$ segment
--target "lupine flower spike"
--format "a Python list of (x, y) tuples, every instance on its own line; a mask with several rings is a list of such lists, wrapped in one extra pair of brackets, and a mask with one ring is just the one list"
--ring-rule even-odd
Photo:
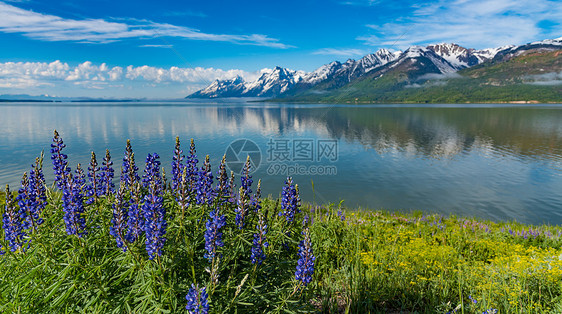
[(304, 238), (299, 245), (299, 249), (298, 254), (299, 258), (295, 274), (295, 280), (302, 282), (305, 286), (312, 281), (312, 276), (314, 272), (314, 265), (315, 257), (313, 254), (309, 231), (307, 227), (303, 232)]
[(228, 201), (229, 195), (229, 179), (226, 168), (226, 155), (223, 155), (219, 168), (218, 176), (217, 177), (217, 182), (218, 180), (216, 191), (217, 197), (219, 197), (221, 201), (225, 201), (225, 197)]
[(115, 198), (114, 204), (112, 205), (113, 209), (113, 217), (111, 221), (112, 225), (110, 228), (110, 233), (116, 240), (117, 246), (123, 250), (124, 253), (127, 249), (127, 246), (125, 240), (127, 233), (127, 207), (124, 200), (125, 189), (123, 184), (122, 184)]
[(121, 177), (121, 181), (124, 182), (126, 188), (129, 188), (139, 181), (140, 179), (138, 175), (138, 168), (135, 164), (134, 153), (130, 144), (130, 140), (127, 140), (126, 147), (123, 160)]
[(128, 228), (128, 232), (126, 237), (128, 242), (133, 243), (141, 236), (144, 229), (144, 218), (142, 212), (142, 205), (143, 197), (141, 193), (141, 187), (139, 183), (132, 186), (130, 191), (131, 197), (129, 202), (128, 217), (127, 224)]
[(257, 225), (256, 224), (257, 233), (254, 233), (253, 245), (251, 251), (251, 262), (254, 264), (261, 265), (266, 257), (264, 250), (266, 248), (270, 245), (269, 244), (266, 239), (267, 229), (267, 225), (266, 218), (267, 214), (260, 213)]
[(148, 193), (145, 197), (145, 203), (143, 204), (144, 228), (146, 239), (145, 243), (147, 252), (151, 261), (156, 256), (161, 256), (163, 247), (166, 240), (164, 237), (166, 232), (167, 224), (165, 218), (165, 208), (163, 205), (162, 190), (163, 192), (162, 181), (160, 174), (160, 163), (158, 154), (154, 153), (147, 156), (146, 163), (145, 174), (143, 178), (143, 185), (148, 188)]
[(243, 168), (243, 170), (241, 180), (241, 185), (246, 191), (249, 196), (252, 193), (251, 186), (253, 182), (252, 177), (250, 174), (251, 170), (251, 163), (250, 158), (251, 157), (247, 156), (247, 159)]
[(171, 169), (172, 180), (171, 185), (173, 191), (177, 190), (180, 183), (181, 178), (184, 166), (183, 161), (184, 157), (183, 152), (180, 147), (180, 142), (179, 137), (176, 137), (176, 142), (174, 152)]
[(199, 177), (196, 194), (197, 204), (206, 204), (210, 205), (213, 200), (214, 192), (212, 187), (213, 181), (213, 177), (211, 169), (211, 163), (210, 165), (209, 155), (207, 155), (205, 159), (204, 164), (201, 169), (199, 173)]
[(250, 199), (246, 191), (242, 185), (239, 190), (238, 203), (237, 207), (235, 209), (236, 214), (235, 218), (235, 222), (237, 226), (241, 229), (244, 227), (244, 222), (250, 206)]
[(190, 314), (207, 314), (209, 310), (208, 299), (208, 295), (205, 287), (199, 289), (199, 287), (193, 284), (192, 285), (188, 292), (186, 296), (187, 304), (186, 308)]
[(189, 187), (190, 193), (195, 193), (196, 188), (199, 176), (199, 173), (197, 167), (198, 162), (196, 152), (195, 146), (193, 138), (192, 137), (190, 144), (190, 150), (189, 155), (187, 158), (186, 166), (187, 170), (187, 175), (189, 182)]
[(101, 183), (102, 195), (108, 196), (114, 193), (115, 184), (113, 182), (114, 174), (114, 170), (112, 167), (113, 163), (111, 160), (111, 156), (109, 150), (106, 150), (106, 154), (104, 158), (102, 163), (101, 174)]
[(6, 189), (5, 193), (6, 197), (5, 202), (5, 209), (3, 215), (3, 226), (5, 234), (5, 238), (8, 242), (11, 251), (14, 252), (18, 250), (22, 246), (25, 233), (23, 232), (21, 222), (11, 193), (8, 185), (6, 185)]
[(88, 177), (90, 184), (86, 188), (88, 200), (86, 202), (87, 204), (91, 204), (97, 201), (98, 197), (102, 195), (102, 188), (100, 168), (98, 167), (98, 163), (96, 157), (95, 152), (91, 152), (91, 160), (88, 169)]
[[(42, 170), (42, 155), (41, 158), (36, 158), (35, 164), (33, 165), (29, 175), (29, 181), (27, 194), (29, 197), (25, 205), (25, 214), (22, 210), (23, 208), (20, 203), (20, 216), (22, 219), (23, 228), (36, 230), (38, 226), (42, 224), (43, 220), (40, 216), (47, 203), (45, 180)], [(26, 215), (24, 219), (22, 215)]]
[(279, 216), (285, 216), (287, 222), (291, 223), (294, 219), (295, 214), (300, 213), (300, 199), (298, 191), (298, 186), (293, 185), (292, 178), (288, 177), (285, 186), (283, 187), (282, 196), (281, 213), (280, 211)]
[(252, 199), (252, 208), (253, 208), (255, 212), (257, 212), (262, 208), (261, 203), (261, 180), (262, 179), (258, 180), (258, 184), (256, 189), (256, 193), (254, 195)]
[(204, 256), (206, 258), (211, 262), (215, 257), (217, 253), (217, 248), (225, 246), (222, 240), (222, 233), (221, 229), (226, 225), (226, 220), (225, 216), (220, 214), (219, 207), (209, 212), (209, 218), (206, 223), (206, 230), (204, 235), (205, 241), (205, 246), (206, 252)]
[(77, 174), (74, 176), (70, 175), (69, 179), (63, 189), (63, 194), (62, 198), (63, 202), (63, 208), (64, 214), (63, 219), (66, 226), (67, 235), (76, 235), (81, 238), (85, 233), (85, 219), (80, 216), (84, 211), (82, 188), (84, 180), (84, 176), (79, 164), (76, 170)]
[(67, 155), (61, 152), (66, 146), (63, 141), (58, 132), (55, 129), (54, 133), (53, 142), (51, 145), (51, 156), (55, 178), (55, 182), (58, 189), (62, 190), (68, 181), (71, 174), (71, 170), (69, 166), (68, 168)]

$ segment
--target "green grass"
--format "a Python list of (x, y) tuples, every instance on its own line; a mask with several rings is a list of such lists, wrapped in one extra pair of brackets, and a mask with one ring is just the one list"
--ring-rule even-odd
[[(108, 228), (111, 217), (111, 201), (102, 199), (87, 211), (88, 235), (81, 239), (65, 234), (59, 193), (49, 193), (49, 205), (44, 212), (45, 223), (31, 237), (30, 247), (24, 252), (7, 252), (0, 260), (0, 313), (53, 313), (68, 312), (109, 313), (154, 313), (185, 312), (185, 296), (192, 282), (209, 288), (211, 312), (324, 312), (381, 313), (407, 311), (425, 313), (444, 313), (457, 309), (457, 313), (480, 313), (492, 307), (502, 313), (556, 313), (562, 311), (562, 228), (555, 226), (531, 226), (510, 222), (501, 223), (456, 217), (424, 216), (420, 213), (396, 213), (384, 211), (344, 211), (345, 220), (340, 219), (337, 206), (304, 206), (295, 223), (289, 225), (278, 215), (279, 207), (277, 200), (263, 200), (263, 210), (269, 221), (267, 259), (259, 268), (249, 262), (251, 242), (255, 227), (255, 216), (241, 232), (234, 226), (232, 208), (227, 209), (227, 226), (224, 232), (225, 245), (217, 271), (219, 280), (212, 281), (208, 262), (204, 257), (204, 218), (210, 209), (206, 206), (191, 206), (183, 220), (170, 194), (166, 198), (168, 224), (167, 240), (161, 260), (149, 261), (142, 243), (131, 245), (126, 253), (117, 248)], [(310, 229), (316, 261), (314, 281), (302, 290), (294, 279), (297, 246), (303, 226), (301, 222), (306, 213), (312, 218)], [(520, 233), (530, 228), (539, 235), (523, 237), (509, 232)]]

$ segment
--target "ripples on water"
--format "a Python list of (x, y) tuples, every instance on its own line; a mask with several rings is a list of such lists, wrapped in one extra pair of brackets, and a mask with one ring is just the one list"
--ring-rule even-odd
[[(240, 138), (250, 139), (258, 144), (266, 161), (269, 139), (334, 139), (338, 141), (339, 154), (336, 163), (310, 162), (305, 165), (329, 164), (337, 167), (337, 176), (295, 176), (306, 201), (337, 202), (342, 198), (348, 206), (412, 210), (416, 209), (447, 214), (471, 215), (499, 220), (514, 219), (522, 222), (558, 224), (562, 222), (562, 106), (454, 106), (347, 106), (222, 103), (139, 103), (87, 104), (0, 104), (0, 182), (17, 185), (22, 174), (42, 150), (48, 153), (53, 130), (57, 128), (65, 141), (71, 164), (87, 163), (92, 149), (100, 157), (108, 147), (115, 161), (121, 159), (126, 139), (131, 139), (139, 163), (148, 153), (159, 152), (165, 167), (169, 170), (175, 136), (180, 135), (186, 151), (189, 138), (195, 138), (200, 161), (208, 153), (215, 168), (230, 142)], [(267, 163), (263, 163), (253, 177), (262, 178), (266, 194), (278, 195), (284, 180), (284, 175), (266, 175)], [(50, 168), (47, 177), (52, 180)], [(315, 189), (314, 194), (311, 187), (313, 181)]]

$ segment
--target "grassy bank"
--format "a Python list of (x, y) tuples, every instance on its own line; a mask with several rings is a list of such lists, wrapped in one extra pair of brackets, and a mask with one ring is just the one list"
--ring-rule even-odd
[[(262, 200), (262, 210), (267, 217), (269, 246), (265, 249), (266, 259), (262, 265), (251, 264), (249, 259), (256, 220), (249, 222), (248, 227), (240, 230), (234, 226), (234, 212), (226, 210), (225, 246), (218, 250), (223, 257), (217, 270), (213, 271), (205, 257), (205, 218), (211, 208), (207, 206), (190, 206), (182, 220), (171, 194), (166, 194), (164, 201), (168, 210), (167, 240), (161, 258), (148, 260), (143, 243), (131, 244), (126, 252), (116, 246), (115, 239), (110, 234), (113, 199), (101, 199), (85, 213), (88, 234), (81, 238), (67, 235), (64, 228), (59, 192), (51, 192), (43, 216), (45, 220), (38, 231), (30, 234), (29, 248), (15, 252), (7, 251), (0, 259), (0, 312), (88, 312), (185, 312), (185, 295), (193, 282), (207, 287), (211, 312), (253, 311), (292, 312), (377, 312), (478, 313), (493, 309), (503, 313), (553, 313), (562, 311), (562, 227), (534, 226), (414, 213), (406, 214), (381, 211), (347, 211), (335, 206), (303, 206), (295, 218), (298, 223), (289, 226), (284, 217), (279, 215), (279, 200)], [(309, 229), (315, 260), (313, 280), (306, 288), (294, 279), (299, 240), (304, 229)], [(4, 204), (4, 194), (0, 200)]]

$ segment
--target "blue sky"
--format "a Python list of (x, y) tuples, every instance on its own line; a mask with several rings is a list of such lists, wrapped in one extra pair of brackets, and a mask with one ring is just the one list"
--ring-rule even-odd
[(542, 0), (481, 0), (427, 1), (422, 4), (416, 1), (344, 0), (256, 1), (151, 1), (139, 0), (57, 1), (13, 0), (0, 2), (0, 39), (3, 44), (0, 50), (0, 94), (47, 94), (61, 96), (179, 98), (204, 86), (213, 80), (242, 75), (248, 80), (256, 79), (262, 69), (281, 66), (296, 70), (311, 71), (328, 62), (360, 57), (381, 48), (403, 50), (409, 46), (443, 42), (454, 42), (469, 48), (485, 48), (562, 37), (562, 1)]

